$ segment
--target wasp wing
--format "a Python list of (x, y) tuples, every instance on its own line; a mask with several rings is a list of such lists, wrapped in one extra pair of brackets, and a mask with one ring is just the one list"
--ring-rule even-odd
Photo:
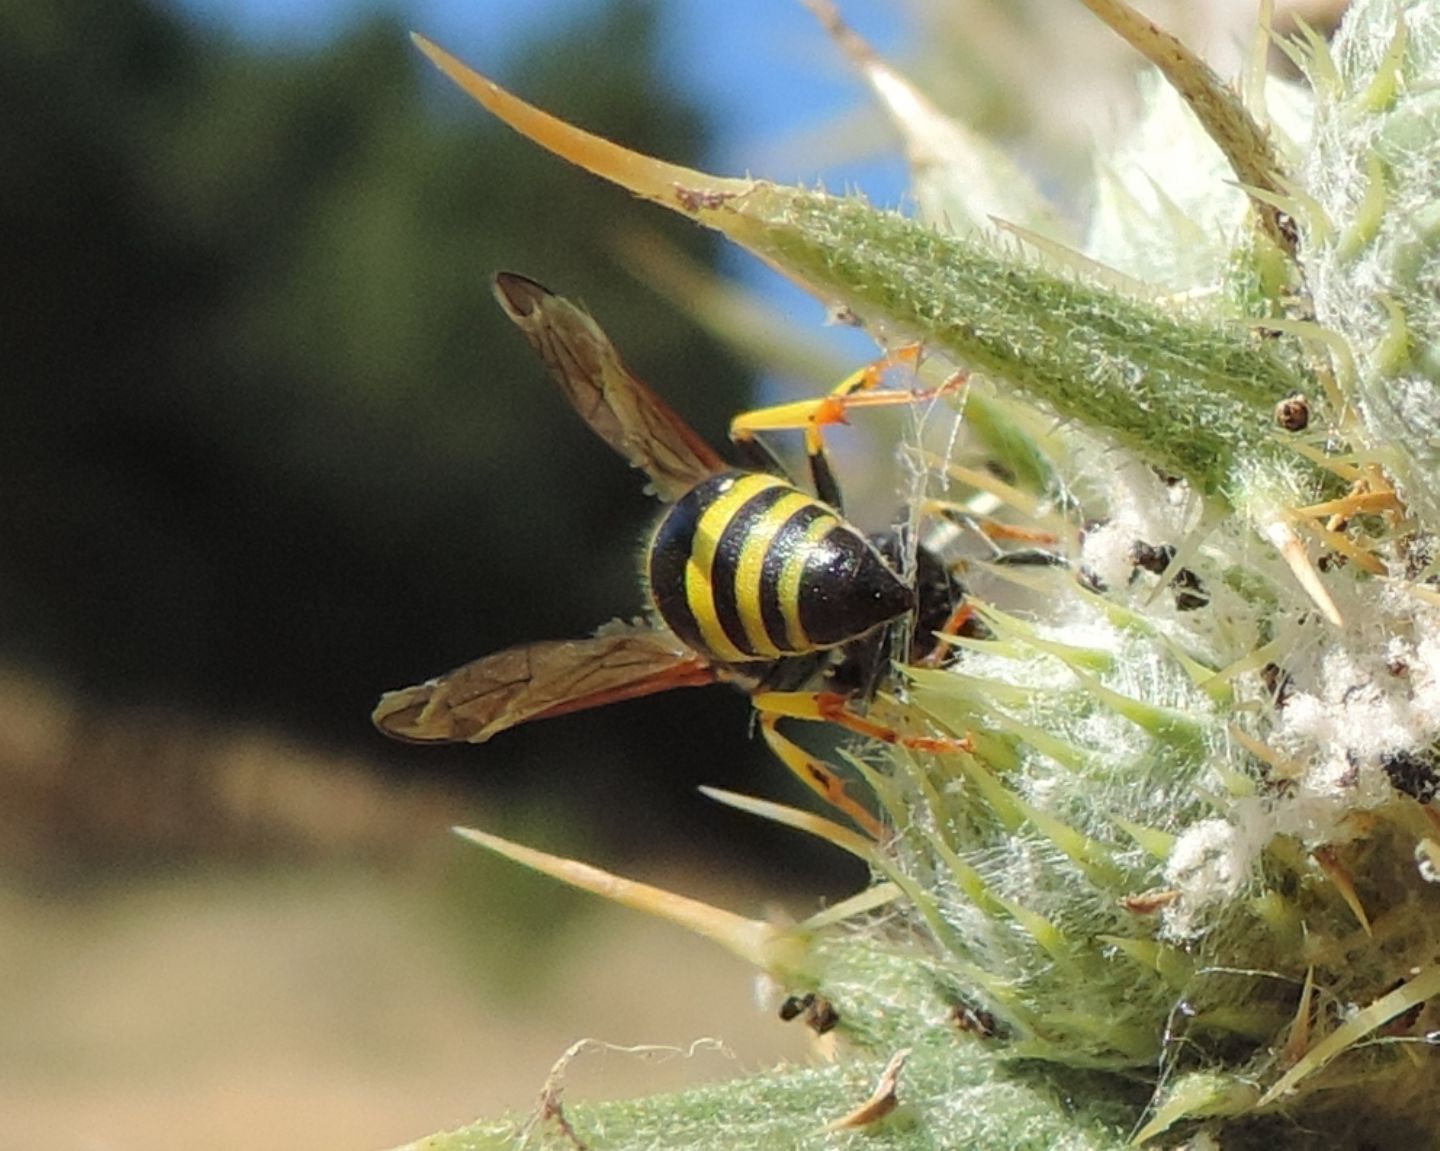
[(706, 685), (717, 681), (717, 674), (707, 663), (667, 633), (648, 626), (614, 623), (593, 637), (564, 641), (545, 641), (510, 648), (475, 661), (423, 684), (385, 693), (371, 715), (376, 727), (390, 737), (413, 742), (485, 742), (500, 731), (530, 720), (560, 715), (681, 687)]
[(724, 460), (662, 399), (626, 369), (612, 343), (594, 320), (582, 309), (526, 277), (511, 273), (498, 273), (494, 282), (495, 297), (543, 360), (573, 406), (594, 432), (650, 477), (654, 492), (671, 503), (703, 480), (728, 469)]

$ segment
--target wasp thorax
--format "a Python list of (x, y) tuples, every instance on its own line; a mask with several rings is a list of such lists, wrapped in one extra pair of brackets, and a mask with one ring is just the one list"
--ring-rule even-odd
[(774, 659), (838, 645), (912, 609), (914, 596), (871, 544), (830, 507), (775, 476), (732, 471), (706, 480), (680, 498), (660, 522), (652, 539), (647, 562), (651, 597), (662, 619), (684, 643), (714, 660), (730, 663)]

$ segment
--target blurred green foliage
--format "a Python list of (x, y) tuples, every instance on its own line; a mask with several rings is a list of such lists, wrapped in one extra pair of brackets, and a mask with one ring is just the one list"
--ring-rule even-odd
[[(447, 764), (640, 811), (638, 776), (735, 782), (734, 759), (765, 760), (745, 739), (745, 700), (722, 692), (685, 693), (513, 733), (485, 750), (397, 749), (372, 733), (366, 720), (376, 695), (516, 641), (576, 635), (641, 607), (635, 556), (652, 507), (640, 480), (573, 417), (488, 295), (493, 270), (518, 269), (592, 305), (633, 366), (716, 441), (746, 390), (741, 369), (667, 304), (616, 267), (611, 246), (618, 227), (639, 221), (702, 260), (714, 258), (709, 237), (649, 213), (506, 134), (432, 79), (399, 24), (378, 18), (318, 50), (264, 50), (203, 32), (143, 0), (0, 1), (0, 230), (7, 238), (0, 485), (5, 545), (0, 551), (0, 656), (58, 678), (98, 701), (169, 701), (226, 720), (260, 718), (385, 755), (416, 771)], [(659, 78), (655, 14), (646, 2), (621, 0), (525, 49), (503, 69), (506, 80), (544, 106), (653, 154), (694, 163), (707, 144), (704, 117)]]

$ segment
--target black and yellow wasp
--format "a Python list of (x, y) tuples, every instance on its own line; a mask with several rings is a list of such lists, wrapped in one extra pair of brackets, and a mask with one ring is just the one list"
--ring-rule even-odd
[[(857, 372), (825, 398), (746, 413), (732, 422), (731, 439), (757, 470), (733, 469), (653, 391), (626, 370), (609, 339), (585, 311), (525, 277), (501, 272), (494, 293), (589, 427), (650, 479), (650, 488), (669, 505), (650, 537), (644, 561), (651, 616), (645, 622), (610, 624), (588, 638), (530, 643), (492, 654), (423, 684), (386, 693), (372, 715), (379, 730), (400, 740), (479, 743), (516, 724), (682, 687), (730, 681), (751, 694), (767, 744), (809, 786), (873, 832), (874, 818), (845, 794), (836, 774), (776, 731), (784, 717), (829, 721), (879, 739), (922, 747), (950, 746), (960, 741), (903, 735), (862, 712), (888, 678), (894, 637), (907, 634), (909, 660), (930, 658), (937, 646), (936, 634), (963, 609), (963, 588), (930, 551), (918, 547), (911, 581), (899, 575), (902, 548), (894, 532), (868, 536), (844, 520), (838, 486), (825, 455), (820, 426), (843, 420), (851, 407), (914, 402), (922, 392), (877, 389), (878, 369)], [(803, 428), (816, 496), (786, 481), (754, 435), (781, 428)]]

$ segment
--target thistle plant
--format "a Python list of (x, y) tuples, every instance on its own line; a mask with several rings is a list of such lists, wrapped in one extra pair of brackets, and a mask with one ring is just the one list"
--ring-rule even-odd
[(916, 519), (941, 517), (1002, 541), (964, 562), (973, 625), (945, 638), (955, 657), (936, 667), (907, 667), (872, 706), (902, 730), (941, 734), (934, 747), (855, 746), (847, 769), (880, 818), (878, 833), (749, 797), (715, 797), (816, 835), (871, 865), (871, 887), (795, 926), (760, 922), (472, 831), (467, 837), (516, 861), (695, 929), (751, 960), (840, 1042), (838, 1059), (641, 1102), (562, 1107), (553, 1085), (536, 1117), (479, 1124), (423, 1146), (759, 1147), (1106, 1148), (1130, 1145), (1353, 1147), (1440, 1142), (1435, 998), (1440, 992), (1440, 616), (1434, 543), (1440, 511), (1440, 8), (1433, 0), (1357, 0), (1332, 43), (1308, 32), (1283, 45), (1307, 81), (1227, 86), (1182, 45), (1115, 0), (1084, 1), (1157, 68), (1134, 139), (1099, 165), (1089, 226), (1071, 230), (1019, 167), (954, 121), (816, 4), (904, 133), (916, 176), (917, 216), (881, 211), (853, 196), (709, 175), (634, 154), (530, 107), (424, 40), (420, 49), (482, 105), (538, 144), (736, 241), (890, 344), (918, 340), (937, 379), (965, 372), (959, 441), (943, 459), (916, 450)]

